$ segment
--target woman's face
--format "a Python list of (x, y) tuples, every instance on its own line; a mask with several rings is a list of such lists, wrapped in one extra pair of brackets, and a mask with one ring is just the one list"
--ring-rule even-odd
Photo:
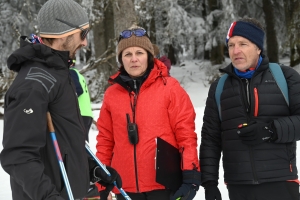
[(123, 65), (127, 73), (133, 78), (142, 76), (146, 71), (148, 66), (148, 55), (146, 50), (140, 47), (129, 47), (122, 51), (122, 59)]

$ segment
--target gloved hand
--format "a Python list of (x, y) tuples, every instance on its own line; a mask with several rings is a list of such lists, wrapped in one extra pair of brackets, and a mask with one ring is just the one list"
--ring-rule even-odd
[(222, 200), (221, 194), (219, 188), (218, 190), (217, 183), (214, 181), (209, 181), (203, 185), (203, 186), (205, 190), (205, 199), (208, 200)]
[(195, 170), (187, 170), (182, 172), (183, 178), (183, 182), (181, 186), (170, 199), (171, 200), (175, 200), (181, 197), (180, 200), (191, 200), (195, 197), (196, 193), (198, 190), (201, 183), (201, 172), (199, 172)]
[(116, 170), (111, 167), (107, 166), (106, 165), (106, 169), (110, 172), (110, 176), (106, 174), (106, 173), (103, 169), (98, 166), (96, 166), (94, 170), (94, 175), (95, 177), (101, 179), (97, 182), (102, 185), (106, 187), (105, 190), (100, 191), (100, 199), (107, 199), (108, 196), (110, 192), (114, 187), (114, 181), (116, 181), (116, 186), (119, 188), (123, 187), (122, 186), (122, 181), (120, 176)]
[(256, 145), (264, 142), (268, 142), (274, 140), (277, 136), (277, 135), (274, 128), (270, 129), (271, 125), (270, 123), (264, 123), (252, 121), (249, 124), (245, 123), (238, 126), (238, 128), (237, 132), (240, 138), (244, 144), (251, 145)]

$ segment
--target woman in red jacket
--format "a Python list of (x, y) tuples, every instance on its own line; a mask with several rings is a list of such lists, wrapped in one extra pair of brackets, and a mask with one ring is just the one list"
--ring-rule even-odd
[[(111, 77), (109, 81), (112, 85), (106, 90), (97, 125), (99, 132), (97, 139), (97, 156), (103, 163), (116, 169), (122, 177), (123, 184), (123, 188), (133, 200), (174, 200), (179, 197), (183, 197), (188, 200), (193, 199), (198, 189), (201, 182), (201, 177), (197, 152), (197, 136), (195, 132), (195, 113), (189, 97), (176, 79), (169, 76), (167, 68), (163, 63), (154, 58), (154, 50), (146, 31), (140, 27), (134, 26), (120, 33), (119, 42), (117, 48), (118, 60), (121, 66), (118, 72)], [(172, 191), (164, 186), (156, 182), (155, 157), (157, 136), (161, 138), (177, 148), (181, 154), (182, 184), (177, 191)], [(114, 190), (118, 199), (124, 199), (122, 195), (118, 194), (118, 190)]]

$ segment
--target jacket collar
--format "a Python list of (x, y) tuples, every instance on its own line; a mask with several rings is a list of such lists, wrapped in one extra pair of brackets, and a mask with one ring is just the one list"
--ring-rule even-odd
[[(261, 55), (263, 59), (261, 63), (259, 68), (255, 71), (257, 72), (266, 71), (264, 70), (268, 69), (269, 65), (269, 60), (267, 56), (263, 54)], [(227, 67), (220, 69), (218, 70), (222, 73), (226, 73), (230, 75), (235, 75), (234, 68), (231, 62)]]
[[(158, 59), (154, 58), (154, 66), (150, 71), (148, 76), (145, 81), (144, 79), (143, 86), (145, 87), (149, 87), (157, 78), (161, 77), (163, 78), (169, 76), (167, 67), (160, 61)], [(110, 84), (114, 84), (117, 83), (126, 88), (126, 85), (124, 85), (124, 81), (121, 80), (124, 79), (124, 76), (122, 79), (120, 76), (128, 75), (127, 73), (125, 74), (123, 73), (124, 69), (123, 66), (121, 66), (117, 73), (111, 76), (108, 81)]]

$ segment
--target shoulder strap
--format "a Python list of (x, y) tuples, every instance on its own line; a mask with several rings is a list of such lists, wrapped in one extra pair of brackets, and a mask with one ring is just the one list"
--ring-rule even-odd
[(215, 93), (215, 99), (217, 104), (219, 115), (220, 120), (222, 120), (221, 115), (221, 109), (220, 100), (221, 94), (223, 90), (224, 84), (228, 76), (228, 74), (223, 74), (225, 75), (222, 75), (218, 82)]
[(288, 106), (289, 106), (288, 85), (287, 87), (287, 85), (286, 78), (285, 78), (281, 68), (277, 63), (269, 63), (269, 67), (272, 74), (275, 80), (283, 95)]

